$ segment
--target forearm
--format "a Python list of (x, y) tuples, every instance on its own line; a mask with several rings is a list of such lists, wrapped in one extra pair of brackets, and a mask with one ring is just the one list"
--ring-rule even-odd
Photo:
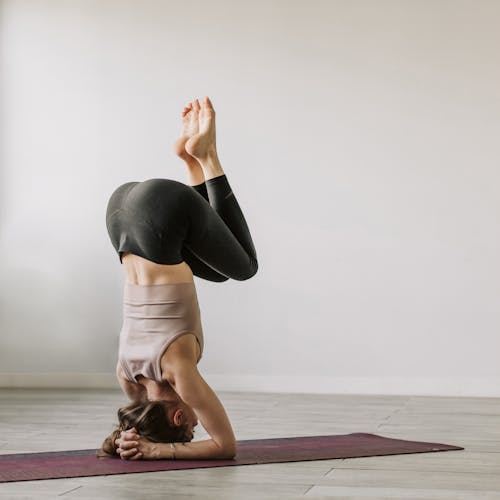
[(212, 439), (199, 441), (182, 443), (181, 442), (175, 443), (173, 449), (170, 443), (157, 443), (157, 451), (158, 459), (173, 459), (177, 460), (182, 459), (232, 459), (235, 455), (234, 450), (224, 450)]
[(220, 400), (198, 371), (197, 367), (190, 364), (179, 364), (173, 371), (173, 375), (170, 382), (172, 386), (182, 400), (193, 408), (204, 428), (212, 439), (207, 442), (201, 441), (188, 443), (195, 453), (209, 454), (211, 458), (221, 454), (225, 457), (229, 454), (233, 456), (236, 452), (236, 439), (227, 414)]

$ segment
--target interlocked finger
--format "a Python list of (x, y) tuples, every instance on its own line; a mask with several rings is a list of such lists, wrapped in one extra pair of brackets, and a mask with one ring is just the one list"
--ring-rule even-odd
[[(122, 432), (122, 437), (115, 440), (115, 443), (117, 446), (116, 452), (120, 455), (121, 458), (126, 459), (135, 459), (139, 458), (143, 454), (138, 453), (138, 441), (133, 440), (125, 438)], [(134, 456), (137, 454), (138, 456)]]

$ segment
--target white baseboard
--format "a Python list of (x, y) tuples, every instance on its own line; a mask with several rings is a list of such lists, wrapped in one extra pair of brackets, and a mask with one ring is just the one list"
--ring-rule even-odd
[[(201, 374), (215, 391), (295, 393), (325, 394), (399, 395), (482, 397), (500, 397), (500, 378), (427, 378), (379, 377), (360, 378), (348, 377), (344, 378), (338, 377), (271, 375), (272, 376), (225, 374)], [(115, 375), (110, 373), (64, 372), (44, 373), (19, 372), (15, 373), (0, 373), (0, 388), (55, 388), (120, 389)]]
[(266, 376), (234, 375), (203, 375), (209, 384), (215, 389), (230, 391), (241, 391), (295, 393), (382, 395), (457, 396), (468, 397), (500, 397), (500, 378), (434, 378), (374, 377), (333, 377), (311, 376)]
[(121, 389), (114, 373), (92, 372), (14, 372), (8, 373), (6, 372), (0, 373), (0, 388), (80, 388), (113, 389)]

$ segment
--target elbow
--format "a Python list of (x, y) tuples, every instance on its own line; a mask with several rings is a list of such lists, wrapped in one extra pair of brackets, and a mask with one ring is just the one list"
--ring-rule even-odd
[(237, 452), (237, 447), (236, 440), (233, 440), (217, 446), (217, 452), (216, 454), (218, 459), (232, 459), (236, 456)]
[(228, 447), (225, 448), (221, 454), (220, 458), (223, 459), (234, 459), (237, 453), (237, 448), (235, 443), (234, 446)]

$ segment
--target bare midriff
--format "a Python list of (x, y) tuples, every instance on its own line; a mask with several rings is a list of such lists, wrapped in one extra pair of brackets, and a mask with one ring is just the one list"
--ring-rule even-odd
[(152, 285), (193, 282), (193, 274), (190, 268), (186, 262), (182, 262), (178, 264), (170, 265), (164, 265), (155, 263), (140, 256), (130, 253), (123, 253), (122, 257), (122, 261), (126, 274), (128, 283), (140, 285)]

